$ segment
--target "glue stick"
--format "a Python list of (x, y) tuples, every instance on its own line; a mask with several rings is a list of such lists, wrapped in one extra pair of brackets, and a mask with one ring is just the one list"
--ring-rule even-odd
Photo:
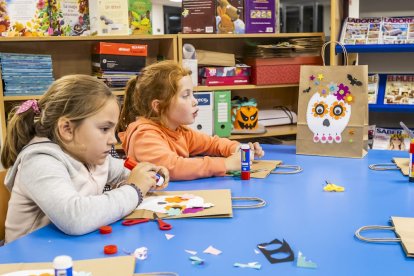
[[(129, 168), (127, 169), (131, 170), (138, 164), (137, 162), (133, 160), (128, 157), (125, 161), (124, 163), (124, 167)], [(155, 175), (157, 181), (156, 185), (158, 186), (162, 186), (164, 182), (164, 177), (161, 175), (157, 173)]]
[(241, 179), (244, 180), (249, 180), (250, 178), (250, 146), (247, 144), (242, 144), (241, 147)]
[(410, 143), (409, 156), (409, 182), (414, 182), (414, 167), (413, 169), (414, 163), (414, 139), (411, 139)]
[(73, 274), (72, 268), (73, 266), (72, 258), (70, 256), (62, 255), (54, 258), (53, 263), (54, 270), (55, 272), (55, 276), (72, 276)]

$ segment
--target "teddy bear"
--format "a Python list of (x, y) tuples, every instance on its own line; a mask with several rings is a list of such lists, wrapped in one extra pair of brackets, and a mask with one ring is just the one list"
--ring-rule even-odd
[(233, 6), (226, 0), (217, 0), (217, 27), (218, 33), (244, 33), (244, 23), (239, 19), (240, 12), (237, 8)]

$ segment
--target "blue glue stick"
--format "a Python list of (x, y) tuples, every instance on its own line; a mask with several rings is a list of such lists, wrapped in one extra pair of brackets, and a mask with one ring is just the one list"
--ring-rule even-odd
[(250, 146), (247, 144), (242, 144), (240, 148), (241, 148), (241, 179), (244, 180), (249, 180), (250, 178)]
[[(132, 170), (138, 163), (135, 161), (129, 158), (127, 158), (124, 163), (124, 166), (130, 170)], [(155, 176), (157, 181), (156, 185), (158, 186), (162, 186), (164, 182), (164, 177), (159, 174), (156, 173)]]

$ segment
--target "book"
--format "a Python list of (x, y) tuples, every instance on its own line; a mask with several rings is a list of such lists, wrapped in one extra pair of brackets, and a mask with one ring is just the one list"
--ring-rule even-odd
[(383, 44), (410, 44), (414, 43), (414, 18), (410, 17), (383, 17), (382, 33), (383, 39)]
[(102, 0), (98, 1), (89, 1), (89, 9), (90, 23), (91, 35), (129, 35), (130, 31), (129, 29), (128, 10), (128, 0)]
[(129, 24), (130, 30), (132, 34), (152, 34), (152, 27), (151, 16), (152, 4), (151, 0), (128, 0)]
[(51, 17), (51, 26), (53, 30), (53, 35), (62, 36), (83, 36), (90, 35), (89, 5), (87, 0), (55, 0), (55, 9), (50, 11)]
[(409, 135), (403, 129), (397, 128), (385, 128), (375, 127), (374, 140), (373, 145), (373, 149), (395, 150), (399, 150), (404, 151), (408, 149), (410, 144), (410, 139)]
[(387, 75), (384, 99), (384, 104), (414, 104), (414, 75)]
[(371, 104), (376, 104), (377, 102), (377, 97), (379, 85), (379, 75), (377, 74), (369, 74), (368, 79), (368, 103)]
[(351, 18), (349, 17), (345, 19), (342, 29), (340, 40), (341, 43), (350, 45), (361, 44), (378, 44), (382, 43), (381, 31), (382, 21), (382, 17), (358, 18)]
[(245, 33), (275, 33), (275, 27), (276, 22), (275, 17), (276, 11), (275, 13), (276, 4), (275, 0), (263, 0), (259, 1), (255, 0), (245, 0), (245, 4), (244, 8), (245, 14)]

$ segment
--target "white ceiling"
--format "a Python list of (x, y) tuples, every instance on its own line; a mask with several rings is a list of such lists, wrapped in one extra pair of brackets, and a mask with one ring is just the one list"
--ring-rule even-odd
[(155, 4), (159, 4), (165, 6), (170, 6), (181, 7), (182, 2), (173, 2), (169, 0), (152, 0), (152, 3)]

